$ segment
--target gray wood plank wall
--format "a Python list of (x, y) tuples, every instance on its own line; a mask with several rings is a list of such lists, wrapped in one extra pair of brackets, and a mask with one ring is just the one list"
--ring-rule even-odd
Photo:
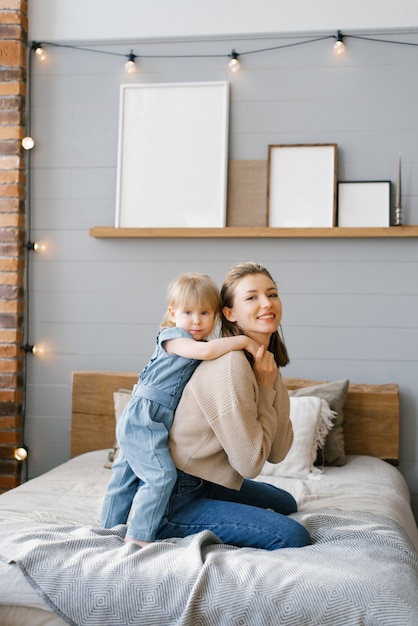
[[(339, 156), (338, 180), (392, 180), (392, 206), (396, 188), (398, 153), (403, 153), (404, 222), (418, 224), (418, 82), (417, 48), (349, 39), (345, 57), (334, 57), (331, 40), (240, 57), (242, 71), (230, 76), (226, 57), (233, 48), (240, 52), (286, 44), (296, 39), (217, 40), (114, 44), (101, 43), (100, 49), (128, 53), (132, 47), (139, 56), (136, 76), (124, 73), (124, 58), (59, 47), (47, 48), (48, 60), (42, 64), (32, 59), (31, 133), (37, 142), (31, 156), (31, 239), (47, 243), (45, 254), (31, 254), (29, 269), (29, 342), (46, 344), (48, 356), (28, 358), (26, 442), (30, 450), (29, 475), (36, 476), (69, 457), (71, 372), (82, 369), (139, 371), (149, 358), (165, 303), (165, 289), (170, 280), (184, 270), (209, 272), (220, 283), (228, 268), (240, 260), (257, 260), (269, 267), (278, 282), (284, 306), (283, 328), (291, 359), (284, 375), (330, 380), (347, 377), (354, 383), (399, 383), (401, 395), (401, 469), (412, 491), (414, 510), (418, 516), (418, 241), (414, 239), (358, 239), (101, 240), (88, 237), (89, 226), (113, 225), (115, 213), (119, 88), (122, 83), (231, 80), (230, 159), (266, 160), (269, 143), (338, 143)], [(141, 55), (193, 55), (224, 54), (226, 58), (141, 58)], [(418, 43), (416, 34), (401, 38)]]

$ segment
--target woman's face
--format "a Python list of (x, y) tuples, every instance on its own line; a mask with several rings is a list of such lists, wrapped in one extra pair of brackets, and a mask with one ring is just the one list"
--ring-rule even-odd
[(265, 275), (261, 274), (249, 274), (240, 279), (235, 286), (234, 295), (234, 300), (232, 308), (224, 307), (223, 312), (227, 320), (235, 323), (246, 335), (267, 346), (269, 342), (271, 334), (277, 330), (281, 322), (282, 314), (282, 306), (277, 289), (273, 281)]

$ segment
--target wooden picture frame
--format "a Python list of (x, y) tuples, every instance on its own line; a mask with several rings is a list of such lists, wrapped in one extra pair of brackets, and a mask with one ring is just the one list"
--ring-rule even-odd
[(224, 227), (226, 223), (228, 148), (229, 86), (226, 81), (214, 82), (170, 83), (122, 85), (120, 97), (118, 161), (116, 211), (116, 227)]
[(343, 227), (386, 227), (390, 226), (390, 205), (391, 181), (345, 181), (338, 183), (338, 207), (337, 212), (338, 218), (338, 226)]
[(270, 227), (334, 227), (336, 222), (337, 162), (337, 144), (281, 144), (268, 146), (267, 220)]

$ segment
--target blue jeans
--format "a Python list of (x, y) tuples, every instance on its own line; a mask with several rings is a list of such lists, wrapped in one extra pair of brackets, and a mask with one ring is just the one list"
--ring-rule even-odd
[(272, 550), (288, 547), (301, 547), (311, 544), (310, 536), (305, 526), (286, 516), (297, 511), (297, 505), (290, 493), (267, 484), (245, 479), (240, 491), (231, 490), (184, 473), (178, 470), (176, 484), (172, 492), (165, 516), (157, 532), (157, 539), (183, 537), (206, 530), (212, 531), (222, 542), (239, 547), (251, 547)]

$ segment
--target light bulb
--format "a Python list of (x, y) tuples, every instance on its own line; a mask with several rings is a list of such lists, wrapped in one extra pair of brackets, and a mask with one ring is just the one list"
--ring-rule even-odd
[(240, 67), (240, 63), (238, 57), (239, 57), (238, 52), (237, 54), (235, 50), (232, 50), (231, 54), (229, 55), (230, 59), (229, 64), (229, 68), (231, 72), (235, 72), (239, 71)]
[(239, 63), (238, 59), (231, 59), (229, 63), (229, 70), (230, 68), (231, 72), (235, 72), (239, 71), (240, 67), (240, 63)]
[(337, 41), (334, 45), (334, 49), (336, 54), (340, 55), (343, 54), (345, 50), (345, 46), (343, 42), (341, 41)]
[(125, 64), (125, 68), (128, 73), (134, 73), (136, 69), (136, 66), (135, 61), (127, 61)]
[(26, 249), (29, 251), (33, 251), (41, 253), (45, 252), (47, 248), (46, 244), (43, 242), (34, 242), (28, 241), (25, 245)]
[(24, 352), (27, 354), (31, 354), (38, 357), (42, 357), (46, 355), (47, 351), (45, 345), (41, 344), (27, 344), (22, 348), (24, 348)]
[(44, 49), (42, 48), (41, 44), (33, 44), (33, 47), (34, 53), (38, 59), (42, 61), (46, 58), (46, 54)]
[(134, 55), (133, 50), (131, 50), (131, 52), (127, 55), (126, 55), (128, 60), (125, 64), (125, 68), (128, 73), (134, 73), (136, 70), (136, 66), (135, 59), (137, 58), (135, 54)]
[(45, 355), (45, 347), (40, 344), (34, 344), (32, 348), (32, 354), (35, 356), (39, 356), (41, 357)]
[(21, 143), (23, 148), (28, 151), (32, 150), (35, 145), (35, 142), (33, 138), (29, 136), (27, 136), (23, 138)]
[(341, 31), (337, 31), (337, 34), (333, 37), (337, 40), (336, 41), (334, 45), (334, 50), (337, 55), (343, 55), (345, 51), (345, 47), (342, 34)]
[(46, 248), (46, 244), (42, 242), (34, 242), (33, 246), (33, 250), (40, 253), (45, 252)]
[(18, 461), (24, 461), (27, 457), (28, 454), (26, 448), (22, 447), (21, 447), (14, 449), (14, 458)]

